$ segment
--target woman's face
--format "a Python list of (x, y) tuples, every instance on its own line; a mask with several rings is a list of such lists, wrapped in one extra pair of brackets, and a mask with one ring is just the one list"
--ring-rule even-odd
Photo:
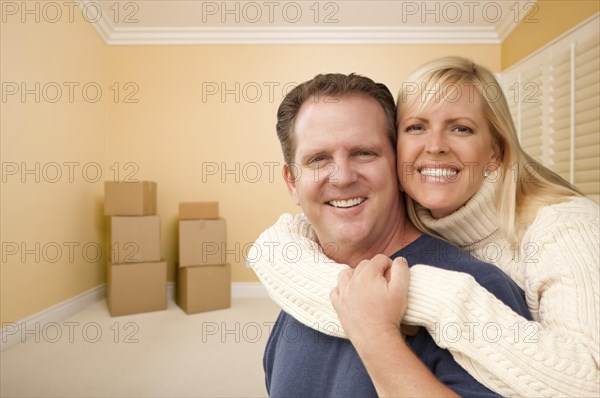
[(462, 85), (461, 95), (451, 102), (445, 101), (433, 110), (424, 109), (418, 112), (408, 109), (400, 113), (397, 150), (398, 158), (398, 173), (402, 189), (412, 198), (428, 209), (434, 218), (440, 218), (451, 214), (467, 202), (477, 191), (483, 183), (485, 171), (493, 171), (499, 166), (499, 154), (498, 149), (492, 138), (484, 112), (483, 99), (477, 90)]

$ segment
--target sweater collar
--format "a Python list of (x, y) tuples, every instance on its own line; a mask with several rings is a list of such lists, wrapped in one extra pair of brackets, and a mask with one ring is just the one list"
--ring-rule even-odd
[(424, 225), (446, 239), (462, 247), (477, 243), (488, 237), (498, 230), (497, 210), (495, 204), (496, 181), (498, 181), (498, 177), (497, 172), (492, 172), (484, 181), (480, 189), (460, 208), (453, 213), (445, 217), (437, 219), (433, 218), (429, 210), (417, 203), (416, 208), (417, 216)]

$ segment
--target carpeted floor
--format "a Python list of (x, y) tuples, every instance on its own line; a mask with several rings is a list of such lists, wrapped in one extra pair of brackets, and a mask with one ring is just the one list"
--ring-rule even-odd
[(0, 353), (0, 397), (266, 397), (262, 364), (263, 350), (279, 309), (275, 303), (265, 298), (233, 299), (231, 309), (188, 315), (171, 301), (166, 311), (111, 318), (104, 299), (64, 321), (42, 327), (35, 325), (20, 334), (22, 342)]

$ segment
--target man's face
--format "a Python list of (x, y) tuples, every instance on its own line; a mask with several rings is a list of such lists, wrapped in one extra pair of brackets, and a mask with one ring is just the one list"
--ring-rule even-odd
[(386, 134), (386, 118), (383, 110), (376, 100), (362, 95), (352, 95), (338, 98), (311, 98), (302, 105), (296, 119), (293, 132), (296, 146), (294, 164), (284, 169), (288, 189), (293, 199), (301, 208), (314, 227), (320, 244), (324, 246), (330, 242), (363, 251), (384, 240), (393, 233), (394, 221), (400, 218), (398, 183), (396, 174), (394, 149)]

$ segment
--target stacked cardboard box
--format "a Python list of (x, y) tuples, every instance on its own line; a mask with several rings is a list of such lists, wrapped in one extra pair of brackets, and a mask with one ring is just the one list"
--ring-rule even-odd
[(114, 182), (106, 181), (105, 186), (104, 214), (110, 216), (111, 244), (111, 261), (108, 265), (107, 286), (107, 303), (111, 315), (115, 316), (166, 309), (167, 303), (166, 285), (167, 281), (167, 263), (162, 260), (160, 250), (160, 217), (156, 215), (156, 183), (148, 181), (136, 182)]
[(179, 259), (177, 293), (177, 304), (189, 314), (231, 307), (231, 266), (225, 262), (226, 246), (226, 227), (224, 219), (219, 218), (218, 202), (189, 202), (179, 204)]

